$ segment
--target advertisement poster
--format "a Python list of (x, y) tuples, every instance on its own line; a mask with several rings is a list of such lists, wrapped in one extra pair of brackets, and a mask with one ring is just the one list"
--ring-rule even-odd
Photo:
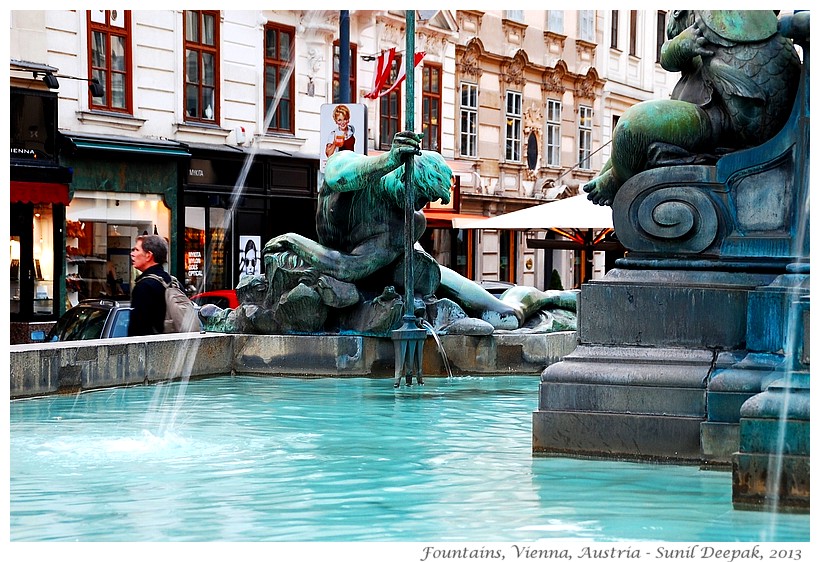
[(364, 104), (346, 103), (348, 104), (323, 104), (320, 109), (320, 170), (324, 171), (325, 163), (330, 156), (342, 150), (350, 150), (362, 154), (366, 154), (367, 129), (366, 108)]
[(254, 275), (262, 273), (261, 258), (261, 236), (239, 236), (239, 250), (238, 254), (240, 259), (239, 263), (240, 271), (240, 279), (247, 275)]

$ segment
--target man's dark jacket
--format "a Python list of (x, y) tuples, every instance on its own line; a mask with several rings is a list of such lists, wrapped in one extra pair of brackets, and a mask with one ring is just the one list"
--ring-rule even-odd
[(165, 287), (155, 279), (146, 277), (151, 274), (158, 275), (167, 282), (172, 281), (170, 276), (163, 268), (158, 264), (147, 269), (137, 277), (131, 296), (131, 302), (132, 310), (130, 314), (128, 336), (151, 335), (163, 332), (166, 312), (165, 299)]

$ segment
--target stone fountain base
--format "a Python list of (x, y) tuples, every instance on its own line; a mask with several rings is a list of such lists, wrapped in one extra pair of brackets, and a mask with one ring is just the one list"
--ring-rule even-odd
[[(614, 270), (602, 279), (585, 284), (579, 296), (579, 344), (574, 351), (542, 372), (538, 408), (533, 414), (533, 454), (702, 465), (733, 471), (733, 503), (740, 509), (768, 509), (809, 511), (809, 313), (806, 277), (753, 273), (683, 270)], [(783, 349), (796, 347), (798, 357), (784, 355)], [(792, 317), (800, 319), (793, 328), (786, 330)], [(780, 474), (774, 483), (771, 474)]]
[(717, 367), (730, 365), (738, 359), (730, 350), (744, 350), (749, 293), (775, 279), (775, 274), (699, 270), (613, 269), (602, 279), (585, 284), (579, 296), (579, 344), (575, 351), (543, 371), (539, 407), (533, 417), (533, 451), (538, 453), (685, 463), (710, 462), (728, 467), (738, 442), (731, 443), (721, 452), (702, 450), (702, 432), (707, 421), (709, 379)]
[[(18, 398), (140, 384), (147, 384), (182, 378), (183, 372), (194, 378), (234, 373), (261, 375), (355, 377), (381, 377), (393, 379), (395, 367), (394, 348), (391, 339), (349, 335), (236, 335), (209, 333), (194, 334), (186, 333), (82, 342), (14, 345), (10, 347), (10, 398)], [(453, 375), (537, 375), (548, 365), (558, 361), (574, 349), (577, 341), (576, 331), (549, 333), (502, 332), (489, 336), (444, 335), (439, 337)], [(423, 349), (423, 372), (426, 377), (447, 376), (449, 372), (433, 337), (428, 337)]]

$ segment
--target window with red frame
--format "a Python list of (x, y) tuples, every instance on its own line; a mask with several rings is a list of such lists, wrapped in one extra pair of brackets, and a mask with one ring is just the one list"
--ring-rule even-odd
[[(397, 87), (396, 89), (388, 94), (384, 95), (380, 98), (379, 127), (379, 146), (380, 150), (389, 150), (392, 144), (392, 140), (396, 133), (400, 131), (401, 107), (401, 88)], [(393, 61), (389, 77), (382, 89), (387, 90), (395, 83), (402, 64), (401, 55), (396, 55)]]
[(266, 123), (269, 119), (268, 130), (278, 132), (295, 133), (295, 80), (293, 68), (295, 28), (272, 23), (265, 26), (265, 44), (264, 61), (265, 77), (264, 82), (266, 117)]
[(422, 69), (422, 130), (424, 134), (422, 142), (422, 148), (427, 150), (440, 151), (441, 131), (441, 114), (442, 106), (441, 83), (442, 67), (436, 64), (425, 64)]
[[(339, 91), (340, 77), (339, 73), (340, 63), (340, 54), (339, 41), (335, 40), (333, 46), (333, 74), (332, 97), (333, 103), (340, 103)], [(357, 94), (356, 93), (356, 81), (357, 69), (356, 65), (357, 57), (357, 45), (350, 42), (350, 64), (349, 68), (350, 74), (349, 78), (350, 86), (350, 99), (344, 101), (352, 103), (356, 103)]]
[(185, 77), (184, 108), (186, 120), (213, 123), (219, 120), (219, 11), (200, 11), (190, 10), (184, 12), (184, 35)]
[(87, 12), (88, 27), (89, 75), (98, 81), (105, 91), (101, 97), (93, 97), (89, 91), (89, 106), (93, 109), (131, 113), (131, 70), (130, 11), (112, 10), (91, 10)]

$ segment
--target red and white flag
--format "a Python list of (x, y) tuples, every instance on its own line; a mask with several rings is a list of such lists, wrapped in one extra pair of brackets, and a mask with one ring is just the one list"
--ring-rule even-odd
[[(386, 52), (387, 57), (383, 51), (379, 56), (377, 64), (376, 77), (373, 90), (363, 96), (370, 99), (376, 99), (390, 93), (400, 86), (406, 75), (406, 69), (407, 57), (405, 57), (399, 75), (388, 90), (380, 91), (389, 78), (390, 72), (395, 55), (395, 48), (392, 48)], [(415, 53), (413, 66), (414, 68), (419, 64), (426, 54), (423, 50), (422, 52)]]
[(379, 97), (379, 92), (386, 82), (389, 76), (393, 61), (395, 57), (396, 48), (392, 48), (387, 51), (382, 51), (379, 55), (377, 61), (376, 69), (374, 77), (374, 85), (372, 91), (364, 95), (365, 98), (375, 99)]

